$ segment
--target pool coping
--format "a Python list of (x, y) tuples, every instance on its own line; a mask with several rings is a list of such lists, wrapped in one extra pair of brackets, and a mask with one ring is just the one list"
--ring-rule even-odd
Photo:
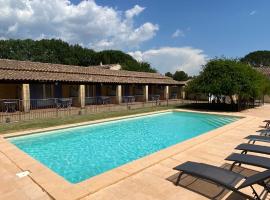
[[(239, 113), (207, 112), (203, 111), (194, 111), (183, 109), (168, 109), (168, 110), (132, 115), (127, 116), (110, 118), (106, 119), (60, 126), (43, 129), (39, 129), (31, 131), (26, 131), (1, 135), (0, 140), (0, 150), (10, 159), (23, 171), (27, 170), (30, 171), (29, 177), (54, 199), (61, 199), (65, 200), (74, 199), (79, 199), (96, 192), (115, 183), (120, 181), (160, 162), (179, 153), (191, 148), (196, 145), (208, 141), (208, 140), (217, 136), (228, 130), (238, 126), (254, 118), (254, 117), (243, 115)], [(244, 117), (234, 122), (182, 142), (159, 151), (144, 157), (108, 171), (99, 175), (90, 178), (77, 184), (73, 184), (65, 180), (65, 179), (48, 168), (22, 151), (5, 139), (7, 137), (11, 137), (37, 133), (60, 129), (80, 126), (99, 123), (123, 119), (144, 116), (167, 112), (172, 111), (180, 111), (201, 113)]]

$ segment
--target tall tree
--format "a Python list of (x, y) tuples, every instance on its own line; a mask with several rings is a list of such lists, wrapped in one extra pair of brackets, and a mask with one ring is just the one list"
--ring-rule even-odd
[(157, 72), (149, 63), (136, 61), (133, 57), (121, 51), (112, 50), (108, 50), (97, 52), (91, 49), (85, 48), (78, 45), (71, 45), (61, 40), (52, 39), (50, 40), (45, 39), (37, 41), (29, 40), (0, 40), (0, 58), (4, 59), (27, 60), (33, 61), (53, 63), (71, 65), (89, 66), (94, 65), (99, 65), (101, 61), (104, 64), (120, 64), (123, 69), (132, 71)]
[(270, 83), (269, 79), (259, 72), (250, 66), (241, 62), (237, 60), (231, 60), (223, 58), (218, 58), (208, 62), (204, 67), (202, 73), (194, 79), (188, 84), (187, 91), (190, 93), (197, 93), (212, 94), (218, 98), (224, 95), (230, 97), (232, 103), (235, 103), (232, 95), (237, 95), (241, 99), (246, 99), (259, 97), (266, 94), (270, 93)]
[(173, 79), (179, 81), (184, 81), (188, 80), (189, 76), (188, 78), (188, 74), (183, 71), (176, 71), (173, 75)]
[(264, 51), (255, 51), (248, 54), (241, 59), (242, 62), (249, 64), (255, 67), (266, 66), (270, 67), (270, 51), (266, 51), (266, 50)]
[(173, 78), (173, 74), (171, 72), (167, 72), (166, 71), (165, 76)]

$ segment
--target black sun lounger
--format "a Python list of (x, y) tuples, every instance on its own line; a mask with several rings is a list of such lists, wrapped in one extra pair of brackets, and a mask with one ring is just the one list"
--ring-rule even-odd
[[(180, 173), (175, 184), (178, 185), (183, 174), (186, 174), (212, 182), (218, 185), (237, 193), (243, 196), (252, 198), (240, 191), (240, 190), (244, 188), (249, 187), (253, 190), (252, 191), (255, 196), (253, 199), (260, 200), (261, 198), (255, 190), (253, 185), (258, 184), (264, 187), (264, 189), (269, 193), (269, 189), (265, 181), (270, 177), (270, 169), (263, 172), (260, 172), (247, 178), (240, 174), (229, 170), (214, 166), (202, 163), (192, 162), (189, 161), (177, 166), (172, 169), (180, 171)], [(244, 181), (239, 185), (241, 186), (236, 186), (240, 181)]]
[(255, 135), (250, 135), (244, 138), (250, 141), (248, 143), (254, 142), (253, 143), (253, 144), (257, 141), (263, 142), (267, 142), (270, 143), (270, 136)]
[(268, 128), (270, 125), (270, 120), (265, 120), (262, 122), (266, 122), (265, 128)]
[(231, 169), (231, 171), (236, 164), (242, 165), (240, 164), (245, 164), (254, 166), (263, 168), (270, 169), (270, 158), (263, 157), (259, 156), (243, 154), (232, 153), (232, 154), (228, 156), (225, 160), (229, 161), (233, 161), (233, 163), (230, 169)]
[(242, 153), (240, 154), (247, 154), (247, 152), (261, 153), (262, 154), (270, 155), (270, 147), (268, 146), (257, 145), (244, 143), (239, 145), (234, 149), (241, 150), (242, 150)]

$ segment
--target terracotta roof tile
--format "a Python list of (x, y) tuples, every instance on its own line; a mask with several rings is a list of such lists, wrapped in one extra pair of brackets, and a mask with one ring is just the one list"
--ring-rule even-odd
[(270, 77), (270, 67), (256, 67), (258, 68), (254, 68), (256, 69), (269, 77)]
[(92, 82), (115, 83), (132, 83), (153, 84), (157, 84), (184, 85), (184, 82), (175, 81), (169, 77), (157, 73), (137, 72), (121, 70), (114, 70), (104, 69), (104, 67), (93, 66), (87, 67), (45, 63), (25, 61), (18, 61), (14, 60), (0, 59), (0, 80), (33, 81), (51, 81), (74, 82)]

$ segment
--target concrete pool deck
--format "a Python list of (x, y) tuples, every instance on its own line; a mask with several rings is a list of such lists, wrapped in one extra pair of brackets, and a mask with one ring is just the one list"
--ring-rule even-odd
[[(172, 182), (177, 172), (171, 169), (181, 163), (189, 160), (221, 166), (225, 164), (224, 158), (232, 152), (235, 146), (245, 141), (244, 137), (257, 131), (264, 125), (263, 120), (268, 118), (270, 111), (270, 105), (264, 105), (263, 107), (252, 109), (238, 113), (216, 113), (220, 114), (234, 115), (246, 117), (235, 122), (194, 138), (170, 147), (102, 174), (77, 184), (71, 184), (21, 151), (2, 137), (1, 135), (0, 140), (0, 174), (1, 178), (0, 185), (0, 199), (81, 199), (85, 200), (100, 199), (152, 199), (163, 200), (184, 199), (210, 199), (199, 194), (198, 188), (209, 193), (217, 192), (217, 187), (213, 186), (205, 186), (205, 184), (196, 182), (193, 188), (187, 189), (180, 186), (175, 186)], [(18, 178), (15, 174), (25, 170), (31, 171), (30, 175), (23, 178)], [(228, 199), (239, 199), (239, 197), (226, 193), (223, 198)], [(12, 135), (3, 135), (5, 137)], [(193, 189), (197, 192), (190, 191)], [(58, 127), (63, 128), (64, 126)]]

